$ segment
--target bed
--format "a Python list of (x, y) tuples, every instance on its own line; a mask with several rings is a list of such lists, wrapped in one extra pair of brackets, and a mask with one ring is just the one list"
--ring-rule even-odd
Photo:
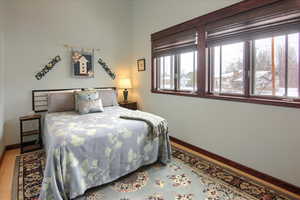
[(58, 200), (73, 199), (84, 194), (87, 189), (99, 186), (111, 182), (119, 178), (136, 170), (142, 166), (151, 164), (157, 161), (167, 164), (171, 158), (171, 152), (168, 135), (160, 133), (159, 137), (153, 138), (149, 137), (149, 125), (143, 121), (123, 119), (119, 117), (125, 112), (136, 112), (117, 106), (104, 107), (104, 112), (81, 115), (74, 111), (47, 113), (44, 120), (44, 128), (43, 141), (47, 157), (43, 183), (39, 199), (46, 200), (50, 199)]

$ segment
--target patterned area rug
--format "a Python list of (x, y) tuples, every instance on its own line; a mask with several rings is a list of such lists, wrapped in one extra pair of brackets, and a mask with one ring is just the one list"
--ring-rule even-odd
[[(157, 163), (143, 168), (112, 183), (89, 190), (88, 190), (84, 196), (76, 198), (76, 200), (285, 200), (292, 199), (287, 196), (239, 175), (227, 169), (200, 157), (173, 146), (173, 161), (166, 166)], [(13, 189), (13, 200), (37, 200), (43, 177), (43, 170), (45, 166), (45, 154), (42, 150), (18, 156), (16, 164)]]

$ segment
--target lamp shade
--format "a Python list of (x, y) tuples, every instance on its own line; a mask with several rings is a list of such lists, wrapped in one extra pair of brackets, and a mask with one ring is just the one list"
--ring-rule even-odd
[(128, 89), (132, 88), (131, 81), (129, 78), (124, 78), (126, 79), (120, 79), (119, 84), (119, 88), (124, 89)]

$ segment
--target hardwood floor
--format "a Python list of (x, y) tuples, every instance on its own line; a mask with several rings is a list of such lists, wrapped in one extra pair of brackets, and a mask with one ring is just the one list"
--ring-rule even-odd
[(16, 156), (20, 154), (20, 150), (19, 149), (15, 149), (13, 150), (8, 150), (4, 153), (0, 168), (0, 199), (3, 200), (11, 200), (11, 191), (13, 175), (14, 171), (15, 161)]

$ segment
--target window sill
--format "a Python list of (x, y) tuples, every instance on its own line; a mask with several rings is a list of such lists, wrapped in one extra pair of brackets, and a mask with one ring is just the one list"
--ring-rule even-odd
[(189, 92), (170, 91), (166, 90), (152, 90), (151, 89), (152, 93), (163, 94), (174, 95), (183, 96), (194, 97), (212, 99), (219, 100), (234, 101), (239, 102), (250, 103), (268, 105), (285, 107), (300, 108), (300, 101), (292, 101), (279, 99), (268, 97), (270, 98), (262, 97), (257, 97), (259, 96), (251, 97), (234, 96), (226, 95), (220, 95), (208, 94), (208, 93), (203, 96), (197, 93)]
[(221, 100), (224, 100), (241, 102), (258, 104), (269, 105), (287, 107), (300, 108), (300, 102), (298, 101), (291, 101), (273, 98), (269, 97), (270, 98), (260, 97), (249, 97), (233, 96), (217, 95), (211, 94), (207, 94), (203, 97), (206, 98)]
[(186, 96), (195, 97), (199, 97), (199, 94), (195, 93), (195, 92), (179, 91), (163, 90), (151, 90), (152, 93), (165, 94), (171, 95)]

